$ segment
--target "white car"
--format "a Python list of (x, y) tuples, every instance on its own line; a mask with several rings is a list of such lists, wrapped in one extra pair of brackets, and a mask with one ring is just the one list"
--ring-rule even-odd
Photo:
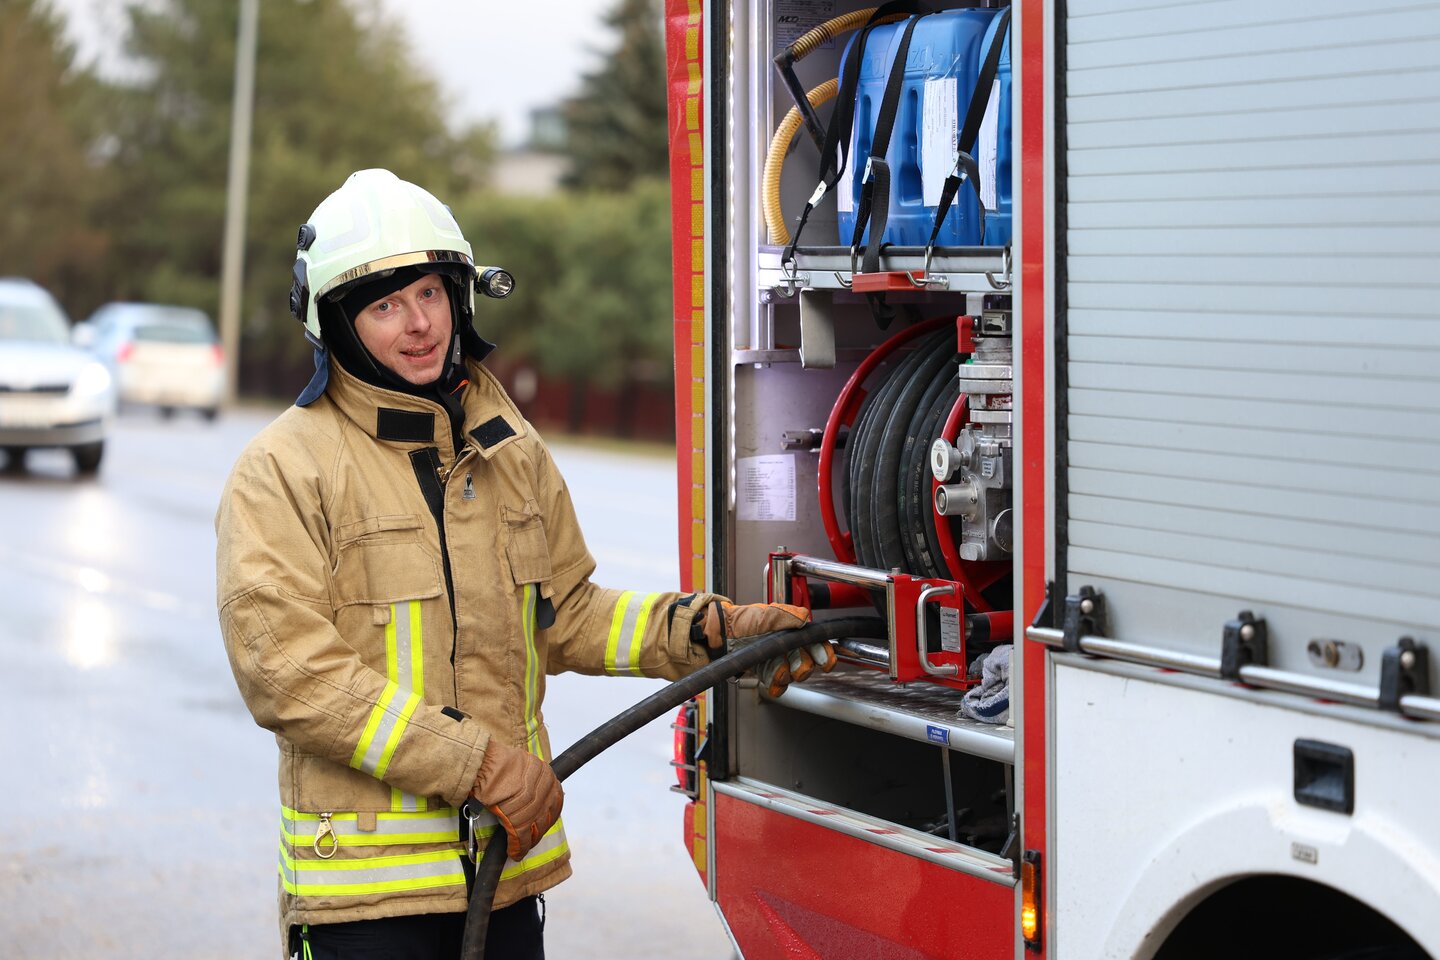
[(209, 317), (198, 309), (160, 304), (115, 302), (101, 307), (83, 325), (92, 351), (107, 367), (117, 383), (120, 403), (155, 406), (166, 416), (178, 409), (196, 410), (207, 419), (214, 419), (225, 397), (226, 371), (223, 352)]
[(21, 279), (0, 279), (0, 443), (12, 468), (22, 466), (27, 449), (39, 447), (69, 448), (80, 475), (92, 475), (99, 470), (108, 426), (116, 407), (116, 394), (110, 373), (89, 353), (71, 345), (68, 318), (51, 295), (35, 283)]

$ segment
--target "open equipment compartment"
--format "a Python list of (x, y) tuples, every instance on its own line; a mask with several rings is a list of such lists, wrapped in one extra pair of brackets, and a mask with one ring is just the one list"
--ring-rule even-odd
[[(724, 441), (711, 457), (711, 480), (725, 493), (711, 535), (715, 586), (739, 602), (780, 600), (811, 605), (818, 620), (842, 605), (874, 609), (890, 622), (890, 644), (841, 642), (842, 665), (770, 699), (751, 679), (727, 685), (713, 708), (716, 730), (707, 757), (715, 792), (797, 817), (824, 808), (823, 827), (924, 856), (1007, 889), (1015, 880), (1014, 726), (967, 719), (960, 711), (971, 661), (1013, 638), (1011, 524), (1011, 252), (1008, 245), (953, 247), (897, 244), (878, 251), (888, 318), (883, 329), (870, 296), (855, 289), (862, 250), (842, 243), (836, 196), (860, 185), (841, 180), (809, 213), (801, 245), (778, 244), (766, 217), (766, 186), (779, 180), (779, 208), (791, 224), (817, 190), (820, 148), (799, 121), (782, 169), (771, 154), (772, 136), (795, 103), (775, 64), (749, 51), (780, 53), (824, 19), (815, 12), (832, 7), (835, 19), (866, 9), (860, 5), (751, 0), (731, 6), (725, 110), (729, 231), (725, 245), (727, 303), (711, 310), (714, 341), (725, 353), (723, 401), (711, 407)], [(933, 53), (944, 24), (910, 52), (896, 126), (899, 176), (912, 176), (928, 135), (959, 135), (966, 103), (939, 110), (926, 97), (956, 96), (943, 74), (978, 70), (1006, 7), (955, 4), (953, 19), (966, 21), (963, 50)], [(840, 77), (843, 55), (859, 30), (820, 40), (792, 66), (798, 86), (808, 91)], [(883, 87), (889, 65), (872, 49), (859, 83), (873, 92)], [(901, 20), (875, 31), (893, 55), (907, 21)], [(857, 109), (854, 139), (861, 146), (876, 103)], [(929, 233), (931, 209), (894, 208)], [(816, 119), (828, 125), (837, 100), (820, 102)], [(985, 115), (995, 120), (1000, 83)]]

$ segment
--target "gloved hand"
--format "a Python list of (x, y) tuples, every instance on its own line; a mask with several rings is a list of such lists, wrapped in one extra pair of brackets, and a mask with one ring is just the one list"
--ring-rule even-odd
[[(757, 636), (779, 630), (798, 628), (811, 621), (810, 611), (802, 607), (786, 604), (759, 604), (737, 605), (718, 597), (706, 606), (699, 619), (708, 649), (724, 653), (729, 638)], [(818, 668), (828, 673), (838, 661), (832, 645), (826, 641), (819, 641), (766, 662), (759, 670), (758, 677), (770, 696), (779, 697), (791, 682), (804, 680)]]
[(495, 814), (508, 835), (507, 856), (514, 861), (520, 861), (558, 819), (563, 805), (563, 790), (549, 763), (523, 750), (507, 746), (492, 736), (476, 778), (472, 795)]

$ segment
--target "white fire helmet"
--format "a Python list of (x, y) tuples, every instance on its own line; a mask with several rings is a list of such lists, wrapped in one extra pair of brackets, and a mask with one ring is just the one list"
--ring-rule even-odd
[(322, 201), (299, 231), (290, 300), (290, 311), (304, 324), (308, 337), (322, 349), (319, 300), (337, 299), (344, 288), (358, 280), (404, 266), (430, 266), (433, 272), (447, 274), (456, 280), (451, 297), (461, 297), (458, 321), (467, 327), (474, 314), (475, 272), (472, 250), (450, 210), (426, 190), (383, 169), (366, 169), (351, 174), (342, 186)]

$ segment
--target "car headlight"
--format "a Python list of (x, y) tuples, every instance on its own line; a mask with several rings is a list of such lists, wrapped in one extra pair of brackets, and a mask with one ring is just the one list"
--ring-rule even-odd
[(100, 363), (89, 363), (81, 370), (72, 387), (72, 394), (77, 397), (86, 398), (98, 397), (110, 392), (112, 385), (112, 377), (106, 368)]

